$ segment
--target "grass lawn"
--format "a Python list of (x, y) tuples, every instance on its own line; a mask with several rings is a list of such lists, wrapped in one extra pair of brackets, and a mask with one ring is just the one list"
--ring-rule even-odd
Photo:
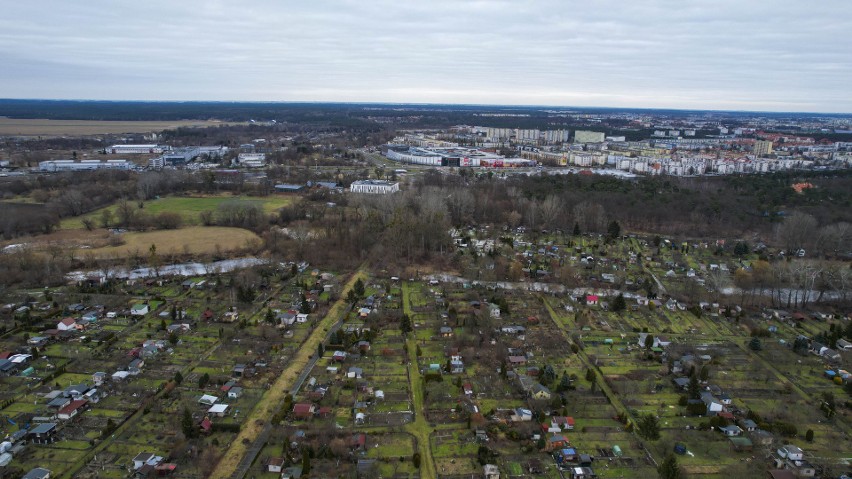
[(37, 404), (33, 404), (20, 402), (16, 402), (3, 409), (3, 413), (6, 415), (12, 415), (22, 413), (30, 413), (30, 414), (38, 412), (41, 408), (41, 406)]
[(87, 441), (71, 440), (66, 439), (58, 443), (56, 447), (64, 449), (79, 450), (85, 450), (91, 447), (91, 446)]
[(94, 416), (113, 418), (125, 417), (128, 414), (124, 411), (109, 409), (94, 408), (86, 413), (89, 415)]
[(510, 462), (507, 466), (510, 475), (517, 476), (523, 475), (524, 472), (522, 467), (519, 463), (515, 462)]
[(387, 458), (410, 457), (414, 452), (414, 447), (412, 438), (406, 435), (394, 435), (381, 438), (378, 443), (378, 448), (374, 443), (371, 447), (372, 438), (368, 435), (368, 446), (367, 456), (373, 458)]
[[(204, 211), (214, 211), (223, 203), (236, 200), (254, 202), (262, 206), (265, 213), (273, 213), (282, 207), (289, 205), (294, 200), (290, 197), (278, 196), (273, 195), (265, 197), (219, 195), (213, 196), (176, 197), (167, 197), (146, 201), (143, 208), (139, 210), (147, 215), (155, 215), (165, 212), (179, 213), (186, 225), (201, 225), (199, 214)], [(60, 224), (60, 229), (83, 229), (83, 219), (88, 219), (99, 225), (104, 210), (110, 211), (115, 219), (118, 206), (116, 204), (96, 210), (88, 214), (63, 220)]]

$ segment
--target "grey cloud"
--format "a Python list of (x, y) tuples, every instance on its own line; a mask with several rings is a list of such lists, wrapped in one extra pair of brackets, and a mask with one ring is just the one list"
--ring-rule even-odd
[(64, 2), (49, 0), (41, 2), (16, 2), (5, 7), (0, 23), (0, 59), (7, 67), (0, 79), (3, 97), (128, 99), (441, 102), (826, 111), (852, 111), (852, 98), (846, 92), (852, 73), (852, 52), (845, 38), (852, 25), (852, 5), (848, 2), (748, 1), (541, 1), (350, 1), (288, 2), (261, 0), (242, 5), (225, 1), (110, 1)]

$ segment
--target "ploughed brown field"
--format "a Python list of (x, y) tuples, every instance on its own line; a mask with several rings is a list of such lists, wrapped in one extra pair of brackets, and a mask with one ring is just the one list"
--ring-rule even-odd
[(231, 123), (204, 120), (150, 121), (105, 121), (71, 120), (23, 119), (16, 119), (0, 117), (0, 136), (80, 136), (106, 134), (141, 133), (153, 132), (180, 127), (204, 127), (222, 125)]

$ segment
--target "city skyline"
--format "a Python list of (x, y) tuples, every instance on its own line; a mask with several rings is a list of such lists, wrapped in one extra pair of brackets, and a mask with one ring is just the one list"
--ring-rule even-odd
[(841, 34), (852, 26), (852, 6), (843, 3), (751, 2), (745, 5), (725, 1), (685, 6), (679, 2), (659, 1), (634, 5), (606, 2), (589, 5), (559, 2), (431, 2), (425, 6), (373, 1), (366, 5), (343, 1), (314, 6), (268, 2), (240, 8), (217, 2), (118, 4), (97, 2), (75, 5), (59, 2), (9, 5), (0, 24), (0, 56), (6, 66), (0, 85), (4, 98), (27, 98), (162, 101), (247, 101), (466, 104), (846, 113), (852, 112), (852, 100), (846, 95), (845, 82), (852, 77), (852, 56)]

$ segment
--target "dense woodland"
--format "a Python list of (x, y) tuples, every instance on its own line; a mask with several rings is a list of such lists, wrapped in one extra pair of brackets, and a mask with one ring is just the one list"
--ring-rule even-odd
[[(412, 193), (393, 198), (394, 208), (417, 214), (438, 204), (441, 216), (453, 225), (484, 224), (513, 227), (522, 226), (534, 230), (572, 230), (576, 223), (583, 232), (604, 232), (607, 224), (615, 220), (631, 231), (702, 237), (754, 239), (772, 243), (775, 226), (796, 211), (811, 215), (820, 226), (849, 221), (852, 198), (852, 175), (847, 172), (706, 178), (642, 178), (630, 180), (594, 175), (513, 176), (505, 178), (491, 172), (480, 173), (464, 168), (451, 175), (436, 171), (428, 172), (414, 183)], [(273, 181), (335, 180), (345, 185), (369, 170), (332, 173), (312, 171), (307, 165), (302, 167), (281, 167), (270, 170), (267, 181), (249, 181), (241, 175), (219, 176), (215, 173), (178, 171), (133, 173), (118, 171), (97, 171), (7, 178), (0, 185), (0, 196), (10, 199), (24, 196), (32, 200), (26, 203), (0, 202), (3, 220), (0, 229), (6, 239), (36, 232), (50, 232), (60, 218), (80, 215), (122, 199), (142, 202), (160, 195), (199, 192), (226, 192), (261, 195), (270, 194)], [(805, 180), (816, 186), (799, 194), (789, 187), (793, 183)], [(323, 193), (307, 196), (319, 202), (327, 198)], [(356, 214), (359, 220), (368, 219), (365, 214)], [(442, 201), (431, 201), (432, 196), (440, 197)]]
[[(727, 111), (678, 111), (639, 109), (581, 108), (539, 108), (512, 106), (485, 107), (480, 105), (408, 105), (254, 102), (249, 103), (227, 102), (113, 102), (31, 100), (0, 99), (0, 115), (12, 118), (32, 118), (130, 121), (138, 120), (167, 121), (190, 119), (215, 119), (234, 122), (257, 121), (272, 121), (292, 125), (332, 126), (344, 128), (373, 128), (379, 125), (394, 126), (402, 128), (445, 128), (455, 125), (480, 125), (498, 127), (551, 129), (592, 127), (609, 135), (624, 135), (630, 140), (646, 139), (651, 130), (637, 128), (624, 118), (612, 118), (588, 120), (575, 115), (604, 115), (614, 113), (651, 114), (662, 120), (676, 120), (685, 116), (724, 119), (726, 124), (733, 127), (740, 125), (754, 113)], [(779, 120), (779, 132), (800, 133), (800, 128), (790, 113), (760, 113), (760, 116)], [(850, 135), (811, 130), (808, 134), (817, 140), (848, 141)], [(831, 118), (839, 115), (795, 114), (796, 119), (816, 117)], [(698, 137), (706, 135), (709, 131), (698, 131)]]
[[(388, 269), (417, 264), (430, 268), (462, 269), (449, 234), (451, 227), (488, 226), (498, 242), (505, 231), (524, 227), (533, 238), (549, 234), (610, 233), (614, 222), (623, 232), (665, 236), (677, 240), (725, 239), (730, 244), (766, 245), (789, 253), (803, 247), (813, 259), (849, 259), (851, 175), (844, 172), (816, 175), (782, 175), (688, 179), (666, 178), (620, 179), (598, 175), (510, 176), (463, 169), (452, 172), (429, 171), (411, 181), (402, 193), (390, 196), (345, 195), (317, 188), (300, 195), (299, 200), (270, 216), (252, 202), (231, 201), (221, 204), (217, 211), (201, 214), (199, 224), (241, 227), (258, 233), (264, 241), (261, 249), (246, 252), (301, 259), (331, 268), (348, 268), (368, 259)], [(31, 199), (32, 203), (0, 203), (1, 228), (6, 238), (52, 232), (60, 218), (77, 216), (110, 204), (118, 204), (115, 212), (83, 223), (88, 228), (116, 227), (137, 230), (180, 228), (182, 219), (174, 213), (147, 214), (143, 203), (158, 196), (217, 192), (262, 195), (273, 194), (270, 180), (258, 182), (221, 178), (211, 173), (171, 172), (89, 172), (16, 178), (2, 183), (2, 193)], [(8, 282), (34, 285), (62, 282), (62, 274), (70, 269), (99, 267), (88, 259), (65, 254), (57, 247), (47, 254), (26, 250), (0, 255), (0, 271)], [(733, 279), (746, 291), (786, 284), (815, 287), (816, 276), (809, 269), (783, 271), (776, 268)], [(371, 173), (385, 173), (365, 169), (336, 174), (301, 167), (272, 169), (270, 175), (302, 180), (324, 175), (342, 185)], [(847, 282), (848, 268), (836, 272), (837, 261), (830, 269), (826, 265), (824, 291), (834, 288), (829, 281)], [(789, 185), (805, 178), (817, 187), (796, 194)], [(510, 278), (511, 265), (497, 260), (497, 279)], [(779, 289), (775, 302), (813, 301), (818, 298), (781, 298)], [(572, 280), (567, 276), (560, 281), (571, 286)]]

